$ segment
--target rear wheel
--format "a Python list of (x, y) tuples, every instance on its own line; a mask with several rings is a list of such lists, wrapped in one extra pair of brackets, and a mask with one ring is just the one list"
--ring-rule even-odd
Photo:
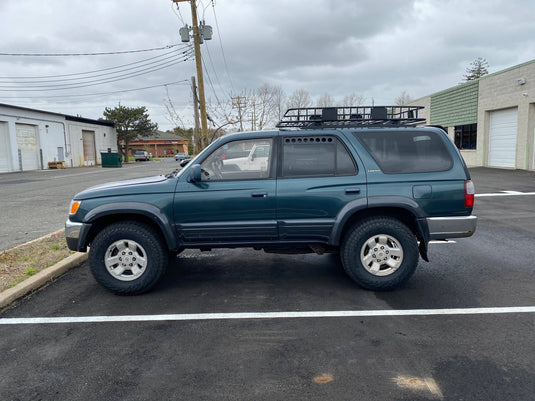
[(408, 280), (414, 272), (418, 262), (418, 245), (415, 236), (409, 228), (398, 220), (386, 217), (376, 217), (364, 220), (350, 230), (344, 239), (341, 250), (341, 259), (345, 270), (350, 277), (362, 287), (372, 290), (390, 290), (400, 285)]
[(91, 244), (89, 255), (89, 262), (92, 273), (97, 282), (105, 288), (114, 293), (124, 295), (134, 295), (148, 291), (155, 285), (165, 270), (168, 261), (167, 250), (162, 239), (158, 233), (149, 226), (135, 222), (119, 222), (106, 227), (96, 235)]

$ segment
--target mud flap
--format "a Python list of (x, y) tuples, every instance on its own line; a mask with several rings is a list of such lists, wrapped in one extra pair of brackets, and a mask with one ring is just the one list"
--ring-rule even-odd
[(418, 235), (417, 235), (419, 243), (419, 252), (421, 256), (424, 261), (429, 262), (428, 254), (429, 232), (426, 219), (417, 219), (417, 225)]
[(420, 255), (424, 261), (429, 262), (428, 255), (427, 256), (428, 246), (428, 241), (426, 240), (420, 240), (419, 245), (419, 251)]

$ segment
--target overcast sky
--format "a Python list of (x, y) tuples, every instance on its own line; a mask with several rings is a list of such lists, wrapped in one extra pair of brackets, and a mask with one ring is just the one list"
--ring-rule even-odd
[[(461, 82), (466, 69), (475, 58), (482, 57), (488, 61), (490, 74), (535, 58), (535, 0), (216, 0), (199, 2), (199, 13), (214, 30), (213, 40), (202, 45), (207, 97), (224, 99), (232, 92), (257, 88), (265, 83), (281, 85), (287, 95), (297, 89), (306, 90), (315, 98), (327, 93), (337, 100), (352, 93), (363, 96), (368, 104), (391, 104), (404, 91), (414, 99), (451, 87)], [(196, 71), (193, 56), (184, 62), (186, 46), (179, 41), (178, 30), (185, 23), (192, 24), (189, 3), (181, 3), (179, 14), (171, 0), (0, 0), (0, 53), (79, 53), (116, 52), (176, 46), (168, 49), (145, 52), (95, 56), (31, 57), (0, 55), (0, 102), (92, 118), (101, 118), (104, 107), (120, 104), (131, 106), (147, 105), (152, 119), (164, 130), (172, 128), (164, 106), (166, 95), (164, 84), (179, 82), (167, 86), (171, 98), (187, 125), (193, 122), (189, 81)]]

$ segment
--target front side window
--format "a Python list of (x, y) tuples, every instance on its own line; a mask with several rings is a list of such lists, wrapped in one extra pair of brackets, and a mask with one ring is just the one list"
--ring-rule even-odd
[(201, 164), (203, 181), (241, 180), (254, 179), (262, 179), (269, 178), (270, 174), (272, 159), (272, 139), (250, 139), (230, 142), (222, 145), (213, 152)]
[(436, 132), (423, 131), (365, 131), (355, 132), (354, 134), (374, 159), (379, 167), (384, 173), (389, 174), (416, 173), (445, 171), (452, 167), (453, 163), (451, 156), (445, 144)]
[(323, 176), (354, 175), (357, 172), (356, 165), (352, 157), (341, 141), (334, 137), (328, 136), (307, 136), (305, 137), (289, 137), (283, 138), (283, 153), (282, 176), (286, 178), (300, 177)]

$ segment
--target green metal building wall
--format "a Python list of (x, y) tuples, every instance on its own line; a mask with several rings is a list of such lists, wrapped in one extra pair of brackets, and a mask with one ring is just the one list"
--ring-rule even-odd
[(446, 127), (450, 127), (477, 123), (478, 98), (479, 90), (479, 80), (472, 82), (468, 82), (432, 95), (430, 103), (430, 124), (435, 125), (440, 125)]

